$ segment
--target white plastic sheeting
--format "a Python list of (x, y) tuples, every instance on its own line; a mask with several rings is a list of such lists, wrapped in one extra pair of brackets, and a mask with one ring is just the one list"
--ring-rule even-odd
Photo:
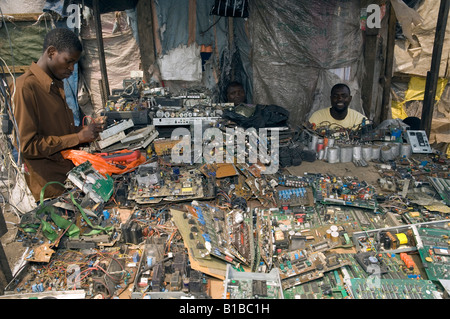
[(165, 55), (161, 57), (158, 61), (162, 79), (165, 80), (197, 81), (202, 81), (202, 70), (200, 52), (200, 47), (194, 44), (190, 46), (182, 45), (170, 51)]

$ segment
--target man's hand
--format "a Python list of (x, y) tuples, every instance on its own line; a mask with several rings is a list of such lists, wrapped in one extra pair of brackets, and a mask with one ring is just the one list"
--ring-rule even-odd
[(80, 144), (84, 143), (88, 143), (93, 141), (97, 139), (99, 135), (100, 134), (98, 133), (103, 131), (104, 125), (103, 123), (97, 123), (95, 122), (83, 127), (81, 131), (77, 133), (80, 141)]

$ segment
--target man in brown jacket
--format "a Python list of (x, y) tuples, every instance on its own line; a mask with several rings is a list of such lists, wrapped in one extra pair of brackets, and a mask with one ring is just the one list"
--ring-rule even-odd
[[(80, 58), (82, 51), (82, 45), (76, 34), (65, 28), (57, 28), (52, 30), (45, 36), (42, 55), (37, 62), (33, 62), (28, 71), (16, 80), (14, 103), (14, 113), (18, 126), (19, 142), (16, 146), (20, 152), (26, 167), (25, 179), (35, 199), (39, 200), (41, 191), (46, 184), (53, 181), (64, 183), (67, 177), (66, 175), (74, 166), (72, 162), (63, 158), (60, 151), (78, 146), (80, 144), (94, 141), (103, 129), (103, 124), (93, 122), (85, 126), (75, 127), (73, 114), (66, 101), (64, 91), (63, 80), (71, 75), (74, 69), (74, 65)], [(61, 185), (51, 183), (45, 190), (44, 198), (52, 198), (61, 195), (65, 190)]]

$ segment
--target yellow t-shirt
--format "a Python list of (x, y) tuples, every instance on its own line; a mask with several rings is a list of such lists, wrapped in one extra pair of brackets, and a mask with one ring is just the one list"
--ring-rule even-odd
[[(362, 119), (367, 118), (362, 114), (352, 109), (348, 109), (347, 116), (342, 120), (337, 120), (332, 117), (330, 113), (330, 108), (326, 108), (317, 111), (313, 113), (309, 120), (310, 123), (315, 123), (317, 127), (326, 126), (341, 126), (345, 128), (350, 128), (355, 127), (362, 123)], [(338, 125), (331, 125), (331, 123), (336, 124)]]

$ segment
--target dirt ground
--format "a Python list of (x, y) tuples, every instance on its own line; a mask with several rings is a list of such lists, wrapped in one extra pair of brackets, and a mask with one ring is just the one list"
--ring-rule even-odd
[[(369, 166), (365, 167), (357, 167), (352, 163), (340, 163), (332, 164), (322, 161), (317, 160), (314, 162), (304, 162), (298, 166), (289, 167), (287, 170), (291, 175), (301, 176), (305, 173), (324, 173), (336, 176), (345, 177), (347, 176), (358, 177), (359, 180), (363, 180), (372, 186), (377, 187), (377, 180), (379, 176), (375, 163), (369, 163)], [(21, 242), (16, 241), (17, 228), (16, 225), (19, 221), (19, 216), (17, 215), (6, 205), (4, 213), (4, 216), (7, 223), (8, 232), (0, 238), (2, 244), (10, 266), (13, 276), (20, 269), (27, 251), (27, 248), (23, 246)]]

